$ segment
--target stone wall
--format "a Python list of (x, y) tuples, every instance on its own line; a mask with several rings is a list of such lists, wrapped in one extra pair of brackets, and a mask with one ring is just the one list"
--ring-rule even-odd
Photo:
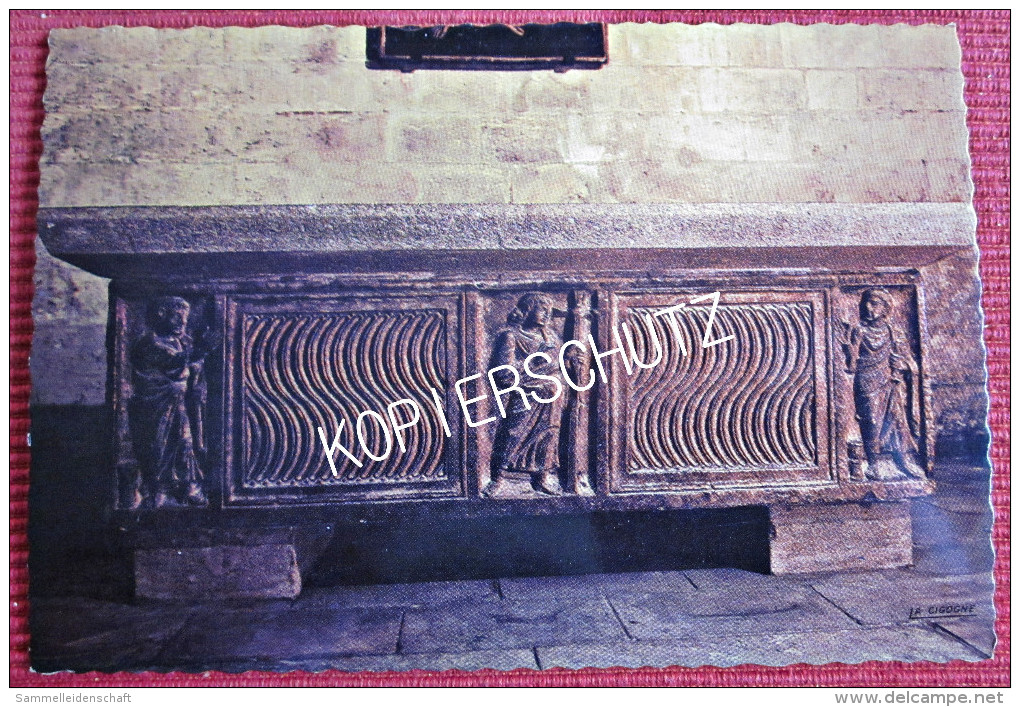
[(39, 195), (43, 206), (283, 203), (779, 202), (967, 201), (970, 195), (958, 44), (952, 27), (685, 25), (613, 25), (609, 35), (610, 64), (599, 71), (525, 72), (378, 71), (365, 68), (364, 28), (99, 29), (52, 32), (48, 74), (45, 169)]
[[(609, 28), (610, 64), (599, 71), (543, 72), (400, 72), (368, 70), (364, 62), (364, 28), (349, 27), (161, 30), (108, 28), (55, 31), (51, 34), (40, 201), (43, 207), (73, 206), (349, 203), (946, 202), (968, 202), (971, 194), (959, 48), (953, 27), (627, 24)], [(36, 279), (33, 401), (46, 404), (100, 404), (105, 380), (105, 282), (51, 259), (40, 247)]]

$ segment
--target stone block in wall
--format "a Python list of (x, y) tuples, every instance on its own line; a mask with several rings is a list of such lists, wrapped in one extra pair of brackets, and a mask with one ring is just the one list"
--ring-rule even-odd
[(54, 63), (67, 64), (95, 64), (105, 62), (150, 62), (153, 57), (153, 49), (157, 42), (160, 30), (149, 27), (132, 28), (128, 33), (121, 27), (105, 27), (101, 28), (76, 28), (72, 30), (55, 29), (50, 32), (48, 38), (49, 49), (47, 71), (52, 70)]
[(316, 65), (327, 65), (346, 61), (363, 62), (365, 53), (365, 28), (356, 26), (340, 27), (322, 25), (304, 28), (275, 26), (257, 27), (227, 27), (222, 30), (226, 55), (233, 61), (246, 61), (275, 62)]
[(417, 198), (426, 203), (509, 203), (511, 199), (510, 170), (502, 167), (483, 167), (476, 165), (428, 165), (428, 168), (415, 170), (415, 177), (418, 187)]
[(482, 126), (482, 154), (487, 162), (516, 163), (543, 162), (554, 163), (560, 160), (559, 140), (560, 136), (560, 121), (552, 118), (543, 119), (524, 117), (514, 117), (509, 119)]
[(36, 324), (49, 323), (57, 324), (68, 321), (80, 324), (105, 324), (108, 313), (108, 281), (57, 259), (50, 255), (40, 241), (36, 239), (36, 260), (33, 276), (34, 295), (32, 307), (33, 320)]
[(106, 400), (106, 323), (77, 324), (71, 320), (58, 322), (35, 322), (30, 357), (30, 368), (32, 380), (31, 404), (66, 405), (103, 405)]
[(798, 70), (763, 68), (752, 69), (734, 68), (707, 68), (698, 71), (698, 88), (700, 108), (706, 113), (725, 112), (739, 112), (763, 114), (787, 113), (807, 109), (807, 100), (804, 73)]
[(969, 161), (967, 150), (968, 131), (963, 110), (943, 112), (921, 111), (917, 112), (861, 111), (857, 118), (871, 130), (872, 142), (889, 163), (907, 159), (923, 159), (927, 162), (942, 159), (956, 159)]
[(695, 203), (710, 200), (721, 202), (734, 202), (736, 195), (734, 188), (737, 183), (733, 178), (733, 163), (701, 161), (684, 163), (658, 160), (622, 161), (604, 164), (599, 166), (600, 182), (610, 200), (624, 203), (661, 202), (678, 202)]
[(476, 118), (448, 116), (422, 116), (391, 118), (387, 127), (386, 159), (393, 162), (456, 163), (480, 163), (480, 127)]
[(350, 162), (369, 163), (384, 159), (386, 118), (382, 114), (329, 112), (285, 112), (273, 114), (250, 113), (246, 114), (233, 113), (217, 119), (218, 123), (231, 122), (230, 131), (227, 137), (229, 148), (239, 161), (249, 162), (288, 163), (293, 160), (317, 159), (326, 162)]
[(571, 71), (560, 73), (547, 71), (535, 72), (521, 72), (524, 76), (513, 89), (512, 108), (515, 112), (546, 112), (570, 114), (581, 114), (588, 113), (595, 109), (593, 102), (593, 91), (595, 86), (606, 85), (608, 78), (602, 73), (604, 68), (597, 71)]
[(727, 64), (736, 67), (783, 67), (782, 42), (779, 25), (765, 25), (738, 23), (726, 26), (726, 50)]
[(698, 70), (692, 67), (647, 65), (637, 66), (611, 63), (598, 71), (591, 81), (591, 111), (597, 114), (618, 114), (627, 116), (633, 121), (639, 123), (643, 121), (643, 114), (679, 114), (698, 111), (700, 103)]
[(401, 203), (414, 202), (418, 193), (418, 185), (413, 171), (408, 166), (386, 163), (368, 165), (357, 163), (332, 163), (309, 159), (304, 161), (291, 160), (285, 167), (267, 169), (265, 164), (244, 163), (237, 166), (237, 192), (232, 203), (265, 204), (375, 203)]
[(599, 201), (600, 184), (596, 167), (589, 165), (555, 165), (519, 166), (512, 169), (511, 176), (512, 203), (562, 203)]
[[(695, 114), (687, 116), (665, 117), (656, 127), (656, 137), (664, 142), (650, 144), (650, 151), (661, 150), (663, 144), (676, 146), (682, 150), (689, 150), (698, 156), (700, 160), (739, 161), (744, 158), (743, 134), (739, 123), (725, 117)], [(661, 157), (663, 153), (659, 152), (657, 157)]]
[(860, 99), (862, 107), (871, 109), (901, 111), (934, 110), (960, 110), (963, 93), (963, 76), (959, 71), (919, 70), (883, 70), (864, 70), (859, 74), (861, 85)]
[(859, 105), (858, 82), (857, 73), (852, 71), (826, 70), (810, 70), (804, 72), (805, 85), (807, 96), (807, 108), (812, 111), (819, 110), (852, 111)]
[(41, 170), (38, 193), (40, 207), (57, 206), (67, 207), (74, 206), (91, 206), (114, 205), (130, 203), (130, 191), (125, 184), (126, 173), (129, 168), (126, 165), (106, 162), (75, 162), (66, 164), (49, 164), (45, 170)]
[(198, 27), (183, 29), (160, 29), (148, 27), (134, 27), (129, 31), (117, 26), (97, 28), (76, 28), (72, 30), (55, 29), (49, 34), (50, 60), (65, 64), (96, 65), (119, 62), (136, 62), (144, 65), (167, 64), (202, 64), (221, 65), (228, 60), (225, 43), (225, 32), (214, 28)]
[(630, 23), (620, 26), (610, 25), (609, 48), (612, 61), (627, 64), (650, 64), (676, 66), (706, 66), (725, 65), (728, 60), (728, 50), (726, 38), (726, 28), (714, 23), (681, 26), (650, 23)]
[(795, 147), (794, 158), (800, 161), (815, 161), (820, 163), (847, 164), (874, 159), (876, 154), (875, 123), (864, 119), (858, 112), (826, 112), (804, 112), (791, 118), (793, 134), (791, 138)]
[[(376, 71), (372, 73), (389, 75), (397, 95), (388, 109), (396, 108), (403, 112), (425, 116), (434, 116), (440, 114), (457, 114), (485, 120), (527, 110), (520, 90), (535, 76), (533, 72), (436, 71), (418, 71), (410, 73), (387, 71)], [(561, 75), (592, 73), (581, 71)]]
[(43, 101), (49, 116), (55, 113), (112, 109), (116, 110), (153, 109), (165, 104), (166, 98), (161, 73), (144, 63), (132, 63), (125, 61), (88, 64), (69, 64), (51, 60), (47, 65), (47, 86)]
[(954, 159), (947, 160), (936, 160), (927, 162), (926, 166), (932, 201), (949, 201), (970, 202), (973, 195), (973, 186), (970, 173), (970, 164), (968, 160)]
[(960, 60), (959, 46), (952, 26), (925, 25), (918, 27), (903, 25), (886, 25), (826, 24), (798, 25), (786, 23), (780, 25), (783, 59), (786, 67), (814, 68), (902, 67), (907, 68), (958, 68)]

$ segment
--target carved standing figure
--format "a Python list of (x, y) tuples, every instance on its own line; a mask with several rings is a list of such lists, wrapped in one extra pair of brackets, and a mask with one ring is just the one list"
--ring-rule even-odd
[(150, 330), (135, 342), (130, 351), (134, 392), (128, 411), (133, 444), (140, 466), (142, 486), (154, 507), (166, 506), (172, 501), (193, 505), (205, 505), (207, 500), (202, 488), (203, 473), (199, 461), (205, 454), (203, 422), (206, 399), (206, 386), (203, 370), (206, 351), (196, 347), (187, 332), (190, 305), (181, 297), (162, 297), (152, 302), (148, 314)]
[[(530, 398), (527, 407), (519, 394), (511, 393), (504, 398), (506, 416), (500, 420), (496, 431), (492, 455), (492, 480), (482, 493), (490, 497), (515, 495), (514, 481), (531, 481), (531, 490), (548, 495), (562, 495), (559, 479), (560, 463), (560, 431), (566, 396), (563, 390), (553, 403), (537, 403), (530, 393), (547, 400), (556, 394), (556, 385), (552, 381), (530, 377), (524, 370), (524, 361), (535, 352), (545, 352), (551, 361), (537, 357), (529, 363), (529, 369), (535, 373), (560, 379), (558, 356), (562, 342), (560, 337), (550, 326), (553, 315), (553, 302), (548, 296), (540, 293), (529, 293), (522, 296), (507, 318), (508, 327), (499, 333), (494, 347), (490, 369), (504, 365), (513, 366), (520, 374), (520, 386)], [(512, 372), (504, 369), (493, 374), (502, 389), (514, 384)]]
[(865, 477), (878, 480), (900, 480), (906, 475), (923, 478), (925, 473), (916, 460), (920, 422), (918, 379), (917, 366), (904, 339), (889, 323), (888, 317), (892, 308), (892, 299), (886, 290), (876, 288), (864, 291), (859, 308), (860, 324), (849, 328), (848, 342), (844, 344), (848, 372), (854, 376), (853, 388), (856, 412), (867, 463)]

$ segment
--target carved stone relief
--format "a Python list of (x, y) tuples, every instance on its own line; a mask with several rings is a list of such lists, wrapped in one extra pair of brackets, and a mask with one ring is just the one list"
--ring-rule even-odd
[(924, 478), (925, 472), (920, 463), (920, 447), (923, 399), (918, 365), (905, 332), (894, 321), (894, 299), (890, 292), (882, 288), (869, 288), (860, 293), (857, 322), (840, 322), (841, 337), (847, 376), (852, 376), (854, 407), (859, 436), (851, 435), (847, 441), (851, 479), (888, 481), (909, 478)]
[(205, 368), (205, 358), (219, 344), (207, 328), (189, 327), (192, 305), (182, 297), (166, 296), (152, 299), (147, 303), (145, 315), (147, 330), (131, 342), (128, 355), (132, 393), (127, 403), (129, 433), (137, 464), (127, 503), (129, 507), (182, 505), (203, 506), (208, 502), (204, 488), (205, 472), (208, 462), (208, 441), (206, 425), (208, 390)]
[[(385, 416), (388, 405), (402, 399), (413, 399), (427, 412), (430, 387), (442, 391), (446, 384), (446, 316), (440, 309), (424, 309), (413, 311), (353, 311), (289, 313), (247, 312), (241, 316), (239, 423), (241, 434), (238, 463), (244, 488), (306, 488), (391, 483), (412, 484), (448, 480), (448, 471), (444, 461), (445, 439), (439, 419), (433, 414), (420, 414), (418, 423), (402, 431), (407, 453), (389, 453), (384, 461), (375, 461), (360, 453), (362, 467), (340, 455), (334, 476), (315, 433), (315, 426), (325, 426), (331, 439), (340, 420), (345, 421), (345, 439), (355, 438), (360, 412), (370, 410)], [(380, 456), (386, 441), (379, 425), (367, 418), (361, 427), (367, 448)]]
[[(586, 394), (573, 391), (565, 382), (559, 359), (564, 338), (586, 340), (591, 327), (590, 293), (580, 290), (567, 295), (531, 291), (515, 297), (508, 293), (491, 304), (484, 349), (489, 352), (481, 371), (501, 390), (518, 387), (489, 402), (489, 415), (497, 416), (489, 431), (485, 429), (489, 479), (480, 490), (483, 496), (493, 498), (536, 497), (570, 494), (590, 495), (592, 491), (588, 476), (589, 455), (587, 434), (588, 414)], [(573, 380), (582, 380), (588, 361), (580, 348), (571, 346), (564, 354), (564, 367)]]
[(631, 454), (628, 461), (630, 469), (693, 469), (800, 468), (816, 464), (813, 328), (811, 302), (724, 304), (718, 308), (713, 319), (713, 337), (733, 335), (733, 339), (705, 348), (702, 343), (711, 307), (685, 307), (676, 318), (682, 338), (678, 341), (664, 318), (654, 318), (654, 308), (632, 308), (628, 322), (639, 361), (652, 361), (657, 340), (663, 348), (663, 360), (652, 369), (636, 369), (630, 384), (631, 412), (629, 428)]
[[(821, 292), (730, 292), (722, 293), (719, 304), (686, 303), (697, 295), (624, 293), (617, 296), (617, 323), (634, 364), (630, 375), (620, 367), (610, 385), (613, 397), (610, 412), (617, 421), (618, 450), (610, 462), (616, 490), (710, 488), (722, 485), (756, 486), (771, 482), (822, 481), (832, 478), (827, 431), (828, 393), (823, 319), (824, 301)], [(671, 317), (657, 316), (664, 308), (683, 304)]]

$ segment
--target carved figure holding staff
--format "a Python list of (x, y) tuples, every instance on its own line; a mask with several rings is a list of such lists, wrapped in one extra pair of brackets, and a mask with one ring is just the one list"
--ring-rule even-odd
[(867, 463), (864, 477), (876, 480), (899, 480), (907, 476), (923, 478), (925, 473), (916, 460), (920, 422), (919, 385), (917, 365), (904, 338), (889, 323), (893, 300), (885, 289), (873, 288), (863, 292), (859, 307), (860, 325), (847, 327), (848, 340), (843, 344), (848, 372), (854, 376), (853, 389), (856, 413)]

